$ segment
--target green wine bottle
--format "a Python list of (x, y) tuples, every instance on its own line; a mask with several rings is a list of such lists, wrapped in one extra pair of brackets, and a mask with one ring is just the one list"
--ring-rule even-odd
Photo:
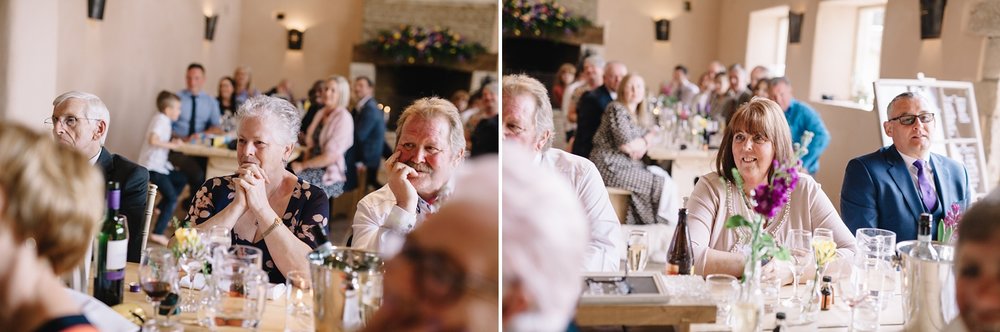
[(94, 279), (93, 296), (109, 306), (117, 305), (123, 303), (125, 269), (128, 245), (128, 233), (126, 217), (119, 213), (121, 192), (119, 183), (111, 180), (107, 185), (107, 200), (108, 206), (106, 218), (96, 238), (95, 245), (96, 252), (95, 256), (97, 269)]

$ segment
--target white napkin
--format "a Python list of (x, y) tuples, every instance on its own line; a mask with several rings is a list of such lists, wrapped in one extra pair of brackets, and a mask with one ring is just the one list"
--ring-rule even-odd
[(192, 286), (191, 277), (187, 276), (180, 278), (179, 284), (181, 288), (182, 287), (191, 289), (202, 290), (205, 286), (206, 280), (205, 275), (201, 273), (197, 273), (194, 278), (193, 287)]
[(268, 284), (268, 300), (277, 300), (284, 296), (286, 289), (286, 284)]
[(127, 331), (129, 332), (136, 331), (140, 328), (103, 303), (88, 295), (69, 288), (65, 288), (66, 291), (74, 301), (79, 304), (84, 316), (100, 331)]

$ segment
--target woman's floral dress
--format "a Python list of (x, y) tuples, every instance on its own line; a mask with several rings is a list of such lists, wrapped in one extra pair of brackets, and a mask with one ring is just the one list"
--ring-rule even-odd
[[(300, 240), (311, 248), (315, 248), (319, 245), (313, 234), (315, 227), (326, 228), (329, 214), (329, 201), (323, 190), (299, 178), (292, 192), (286, 210), (281, 216), (285, 225)], [(211, 178), (194, 194), (193, 202), (185, 221), (201, 224), (228, 206), (235, 198), (235, 185), (233, 181), (234, 175)], [(235, 232), (231, 232), (232, 244), (256, 247), (263, 252), (262, 262), (264, 272), (268, 274), (270, 283), (284, 283), (285, 279), (272, 260), (273, 255), (268, 249), (264, 240), (253, 243), (251, 239), (240, 238)]]

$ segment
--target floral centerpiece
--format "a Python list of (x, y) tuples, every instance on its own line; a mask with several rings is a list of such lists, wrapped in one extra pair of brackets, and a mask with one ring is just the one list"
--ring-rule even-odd
[(504, 34), (512, 34), (517, 37), (524, 36), (537, 36), (563, 34), (571, 34), (578, 31), (581, 27), (592, 26), (591, 22), (585, 18), (573, 16), (566, 8), (552, 0), (531, 1), (521, 0), (505, 0), (503, 4), (503, 14), (502, 21)]
[(446, 61), (456, 61), (463, 62), (477, 55), (485, 52), (485, 48), (480, 44), (467, 41), (459, 34), (448, 28), (433, 27), (429, 28), (407, 25), (402, 25), (397, 29), (380, 31), (374, 39), (368, 41), (367, 45), (376, 51), (393, 58), (398, 62), (405, 62), (412, 64), (417, 62), (432, 63)]
[(962, 206), (956, 202), (951, 204), (944, 217), (938, 229), (938, 240), (943, 243), (951, 243), (957, 235), (958, 225), (962, 215)]

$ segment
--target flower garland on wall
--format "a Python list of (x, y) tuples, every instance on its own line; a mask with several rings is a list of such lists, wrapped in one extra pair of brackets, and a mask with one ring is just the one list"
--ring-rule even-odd
[(517, 37), (526, 36), (537, 36), (563, 34), (571, 34), (577, 32), (582, 27), (592, 26), (591, 22), (585, 18), (573, 16), (566, 8), (552, 0), (543, 0), (536, 2), (524, 0), (505, 0), (503, 7), (503, 18), (502, 18), (504, 34), (512, 34)]
[(485, 48), (480, 44), (466, 41), (460, 34), (454, 32), (449, 28), (443, 28), (437, 27), (429, 28), (407, 25), (402, 25), (397, 29), (389, 31), (385, 30), (380, 31), (374, 39), (367, 41), (368, 45), (381, 54), (391, 57), (396, 61), (412, 64), (419, 62), (429, 63), (455, 61), (463, 62), (477, 55), (485, 52)]

